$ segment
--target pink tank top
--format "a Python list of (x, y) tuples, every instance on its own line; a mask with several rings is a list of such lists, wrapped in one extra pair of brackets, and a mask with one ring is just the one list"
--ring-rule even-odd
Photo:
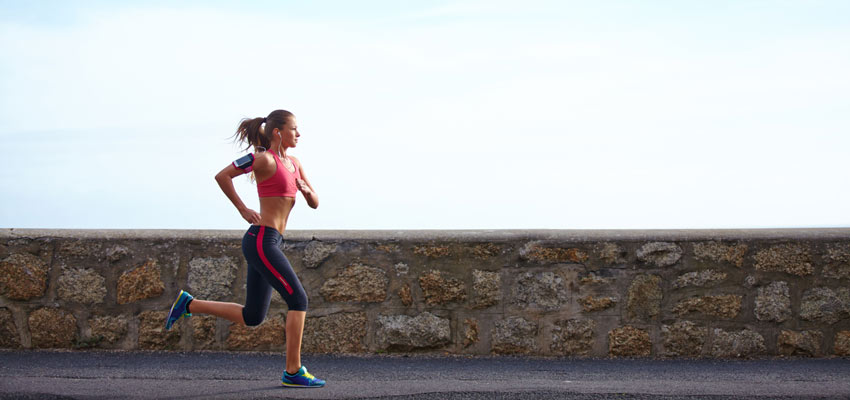
[(277, 154), (271, 151), (275, 159), (276, 170), (273, 176), (263, 181), (257, 183), (259, 197), (291, 197), (295, 198), (297, 191), (296, 180), (301, 178), (300, 172), (295, 162), (290, 161), (295, 169), (292, 173), (285, 167)]

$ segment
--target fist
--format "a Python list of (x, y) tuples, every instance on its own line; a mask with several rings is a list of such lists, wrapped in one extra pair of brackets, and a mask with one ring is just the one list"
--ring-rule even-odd
[(303, 194), (307, 195), (311, 193), (311, 191), (309, 187), (304, 180), (300, 179), (297, 179), (296, 182), (297, 189), (301, 191)]

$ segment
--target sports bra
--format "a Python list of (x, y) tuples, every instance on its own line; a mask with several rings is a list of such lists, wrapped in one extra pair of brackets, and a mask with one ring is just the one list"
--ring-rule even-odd
[(277, 196), (286, 197), (291, 197), (295, 198), (297, 192), (296, 179), (301, 179), (300, 171), (294, 161), (290, 160), (296, 171), (290, 172), (283, 164), (279, 157), (276, 153), (271, 152), (275, 158), (276, 168), (274, 175), (263, 181), (257, 183), (259, 197), (273, 197)]

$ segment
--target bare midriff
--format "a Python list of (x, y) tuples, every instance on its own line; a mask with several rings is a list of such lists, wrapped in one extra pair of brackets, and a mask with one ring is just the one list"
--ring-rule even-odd
[(260, 197), (260, 221), (259, 225), (275, 228), (280, 234), (284, 233), (289, 215), (295, 203), (295, 197)]

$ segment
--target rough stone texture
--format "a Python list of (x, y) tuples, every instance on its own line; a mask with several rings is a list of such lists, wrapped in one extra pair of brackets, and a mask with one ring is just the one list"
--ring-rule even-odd
[(337, 313), (325, 316), (307, 318), (303, 338), (302, 351), (306, 353), (356, 353), (365, 351), (364, 341), (367, 333), (367, 317), (365, 312), (355, 312), (353, 313)]
[(500, 274), (497, 272), (493, 272), (475, 269), (473, 272), (473, 287), (474, 297), (472, 303), (472, 307), (477, 309), (490, 307), (498, 303), (501, 296)]
[(748, 357), (760, 354), (765, 351), (764, 339), (762, 335), (751, 330), (747, 329), (735, 332), (727, 332), (722, 329), (716, 328), (713, 332), (714, 340), (713, 338), (712, 355), (716, 357), (726, 358), (731, 357)]
[(197, 315), (190, 318), (192, 325), (192, 336), (195, 349), (216, 349), (216, 323), (217, 319), (215, 316), (207, 315)]
[(834, 343), (834, 351), (836, 355), (841, 356), (850, 356), (850, 331), (840, 331), (836, 333)]
[(373, 267), (357, 262), (349, 266), (333, 278), (326, 281), (319, 291), (326, 301), (333, 302), (345, 302), (349, 301), (358, 302), (383, 302), (387, 296), (387, 287), (389, 280), (385, 271), (381, 269)]
[(313, 240), (306, 247), (303, 259), (303, 263), (306, 268), (317, 268), (335, 252), (338, 247), (334, 244), (325, 243)]
[(627, 252), (620, 246), (614, 243), (604, 243), (597, 247), (597, 251), (601, 260), (608, 264), (621, 264), (626, 262)]
[(710, 316), (727, 319), (735, 318), (741, 310), (742, 300), (742, 296), (736, 295), (718, 295), (714, 296), (694, 297), (679, 301), (674, 308), (673, 312), (680, 316), (684, 315), (691, 312), (699, 312)]
[(169, 311), (144, 311), (138, 314), (139, 321), (138, 342), (138, 348), (142, 350), (177, 350), (181, 336), (180, 333), (183, 322), (188, 319), (180, 319), (173, 325), (170, 330), (166, 331), (164, 326)]
[(739, 267), (743, 267), (744, 257), (748, 249), (747, 244), (725, 244), (715, 241), (708, 242), (693, 243), (693, 250), (696, 258), (718, 262), (727, 262)]
[(580, 285), (606, 285), (611, 283), (611, 278), (604, 278), (595, 273), (589, 273), (580, 278)]
[(629, 325), (609, 331), (609, 354), (614, 357), (645, 357), (651, 354), (652, 345), (649, 334), (646, 330), (639, 329)]
[(594, 338), (594, 331), (597, 323), (593, 320), (568, 319), (570, 320), (560, 320), (555, 322), (552, 333), (552, 343), (550, 347), (552, 351), (560, 355), (575, 356), (588, 356), (592, 350)]
[(386, 253), (390, 253), (395, 252), (400, 250), (399, 246), (394, 244), (379, 244), (375, 246), (376, 250), (381, 251)]
[(476, 258), (484, 260), (488, 259), (501, 253), (501, 247), (497, 245), (490, 243), (486, 243), (477, 245), (472, 248), (472, 253), (474, 256)]
[(824, 260), (823, 273), (824, 277), (839, 279), (850, 279), (850, 243), (842, 243), (838, 244), (832, 244), (827, 246), (823, 259)]
[(637, 250), (637, 259), (645, 263), (651, 264), (657, 267), (664, 267), (676, 264), (682, 256), (682, 249), (674, 243), (664, 242), (652, 242), (644, 245)]
[(21, 346), (19, 334), (16, 325), (14, 321), (14, 317), (10, 310), (6, 308), (0, 308), (0, 348), (20, 348)]
[(743, 286), (747, 288), (751, 288), (755, 287), (758, 283), (758, 279), (754, 276), (753, 275), (749, 275), (745, 277), (743, 284)]
[(536, 273), (526, 272), (518, 276), (517, 281), (512, 290), (513, 304), (525, 308), (540, 308), (546, 310), (555, 310), (560, 308), (568, 303), (569, 297), (566, 286), (561, 277), (553, 272), (544, 272)]
[(122, 316), (93, 316), (88, 321), (92, 337), (100, 337), (101, 339), (100, 343), (107, 345), (112, 345), (123, 339), (128, 332), (128, 319)]
[(464, 340), (463, 344), (464, 348), (468, 347), (473, 344), (477, 343), (479, 340), (479, 330), (478, 321), (475, 319), (465, 319), (464, 323), (465, 325), (465, 329)]
[(129, 250), (123, 246), (118, 245), (114, 246), (106, 250), (106, 258), (110, 263), (114, 263), (129, 255)]
[(0, 294), (14, 300), (27, 300), (43, 296), (47, 287), (47, 278), (48, 266), (40, 259), (30, 254), (24, 253), (15, 253), (0, 261)]
[(810, 254), (808, 248), (798, 244), (784, 244), (774, 246), (757, 252), (755, 256), (755, 269), (762, 271), (781, 271), (789, 274), (801, 276), (811, 275), (813, 272), (813, 266)]
[(431, 270), (419, 276), (419, 283), (426, 301), (427, 305), (439, 305), (451, 302), (463, 302), (466, 298), (466, 287), (460, 280), (453, 278), (443, 277), (441, 271), (435, 270)]
[(65, 256), (80, 258), (91, 256), (100, 252), (102, 246), (100, 242), (88, 240), (74, 240), (66, 241), (68, 240), (59, 242), (58, 252)]
[(569, 248), (545, 247), (536, 242), (529, 242), (519, 250), (521, 259), (543, 263), (584, 263), (588, 258), (588, 254), (578, 248)]
[(654, 275), (638, 275), (632, 282), (628, 290), (627, 309), (628, 317), (632, 319), (641, 319), (646, 320), (657, 317), (660, 312), (660, 306), (662, 298), (661, 281), (661, 277)]
[(233, 258), (227, 256), (217, 257), (195, 258), (189, 261), (188, 284), (192, 290), (192, 294), (199, 298), (210, 300), (230, 300), (233, 295), (231, 286), (236, 277), (238, 266)]
[(118, 281), (117, 294), (117, 300), (118, 304), (125, 304), (143, 299), (156, 297), (162, 294), (164, 290), (164, 283), (161, 277), (160, 269), (154, 260), (149, 260), (144, 264), (121, 275)]
[(763, 321), (767, 321), (782, 322), (790, 318), (792, 313), (791, 306), (791, 301), (788, 284), (782, 281), (772, 283), (765, 287), (758, 288), (754, 312), (757, 319)]
[(227, 350), (247, 350), (258, 351), (281, 350), (284, 348), (285, 340), (285, 320), (280, 314), (272, 318), (268, 318), (260, 325), (251, 327), (238, 324), (230, 324), (229, 333), (226, 340), (226, 346)]
[(32, 312), (29, 316), (28, 322), (33, 348), (70, 348), (77, 338), (77, 330), (76, 319), (71, 313), (61, 309), (44, 307)]
[(83, 304), (103, 304), (107, 292), (105, 278), (92, 269), (84, 269), (68, 268), (63, 271), (57, 282), (57, 294), (60, 299)]
[(433, 258), (444, 257), (450, 255), (450, 250), (448, 246), (415, 246), (414, 254), (421, 255)]
[(787, 356), (796, 355), (816, 356), (820, 355), (821, 343), (823, 340), (823, 333), (818, 331), (805, 331), (799, 332), (787, 330), (782, 330), (777, 340), (777, 346), (780, 353)]
[(685, 273), (679, 276), (673, 283), (673, 287), (677, 289), (687, 287), (705, 287), (712, 286), (718, 282), (726, 279), (727, 275), (726, 273), (710, 269), (706, 270), (696, 271)]
[(409, 307), (413, 302), (410, 285), (406, 283), (399, 289), (398, 293), (403, 305)]
[(406, 276), (409, 272), (409, 267), (407, 264), (403, 263), (398, 263), (394, 265), (394, 269), (396, 273), (396, 276)]
[(509, 317), (495, 323), (491, 338), (492, 352), (499, 354), (522, 354), (535, 352), (538, 350), (536, 340), (539, 328), (537, 323), (520, 317)]
[(584, 312), (588, 312), (599, 311), (612, 307), (616, 304), (617, 300), (612, 297), (594, 297), (589, 295), (579, 299), (578, 301), (582, 308)]
[(450, 319), (442, 318), (428, 312), (424, 312), (415, 317), (403, 315), (386, 316), (380, 315), (377, 320), (376, 342), (381, 348), (391, 350), (410, 350), (436, 348), (446, 345), (451, 341)]
[(700, 356), (708, 335), (708, 328), (699, 326), (691, 321), (679, 321), (671, 325), (663, 325), (661, 329), (664, 352), (665, 356), (695, 357)]
[(818, 287), (804, 292), (800, 312), (800, 316), (803, 320), (812, 321), (828, 324), (833, 324), (843, 319), (850, 317), (850, 289), (843, 287), (835, 290), (825, 287)]

